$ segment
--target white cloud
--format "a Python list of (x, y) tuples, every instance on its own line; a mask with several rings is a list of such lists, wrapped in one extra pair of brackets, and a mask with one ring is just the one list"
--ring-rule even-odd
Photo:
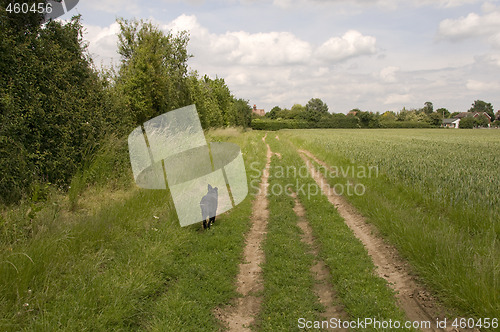
[(102, 27), (90, 25), (85, 25), (86, 35), (85, 33), (85, 38), (89, 43), (88, 50), (97, 66), (101, 64), (108, 66), (112, 64), (118, 64), (120, 56), (117, 52), (117, 42), (118, 40), (117, 35), (120, 30), (119, 24), (116, 21), (107, 27)]
[(441, 7), (448, 8), (463, 6), (464, 5), (476, 3), (481, 1), (483, 0), (414, 0), (414, 4), (418, 6), (419, 5), (433, 5), (437, 7)]
[(480, 63), (495, 67), (500, 67), (500, 54), (485, 54), (487, 55), (476, 56), (475, 59), (476, 63)]
[(163, 29), (175, 31), (188, 30), (191, 37), (190, 46), (196, 57), (201, 57), (215, 63), (235, 64), (251, 66), (278, 66), (310, 63), (314, 54), (323, 60), (331, 63), (345, 60), (353, 57), (372, 54), (376, 52), (376, 37), (365, 36), (357, 31), (351, 30), (347, 32), (341, 37), (333, 37), (315, 49), (314, 46), (289, 32), (275, 32), (253, 33), (242, 31), (229, 31), (224, 34), (218, 34), (210, 33), (207, 28), (200, 25), (195, 16), (182, 15), (168, 24)]
[(385, 98), (384, 103), (386, 105), (391, 105), (395, 104), (399, 106), (404, 105), (402, 104), (408, 103), (412, 101), (413, 97), (411, 94), (390, 94)]
[(483, 0), (414, 0), (410, 1), (404, 0), (311, 0), (274, 0), (273, 4), (282, 8), (287, 8), (299, 6), (322, 6), (343, 5), (341, 6), (350, 5), (360, 7), (375, 6), (384, 8), (394, 10), (401, 6), (407, 5), (409, 3), (415, 7), (428, 6), (432, 6), (440, 8), (448, 8), (457, 7), (482, 1)]
[(88, 6), (93, 10), (106, 12), (114, 14), (119, 10), (127, 12), (133, 14), (140, 12), (141, 8), (141, 2), (137, 0), (130, 0), (126, 1), (118, 0), (81, 0), (82, 2), (84, 1), (86, 6)]
[(494, 47), (500, 47), (500, 9), (492, 4), (485, 4), (482, 8), (485, 13), (482, 15), (475, 13), (470, 13), (457, 19), (446, 19), (440, 22), (438, 32), (438, 36), (443, 39), (447, 39), (453, 41), (459, 41), (471, 38), (483, 37)]
[(486, 82), (474, 80), (473, 81), (472, 79), (467, 81), (466, 85), (467, 89), (475, 91), (496, 91), (500, 90), (500, 84), (497, 82)]
[(190, 32), (190, 46), (196, 57), (202, 57), (210, 62), (232, 64), (236, 64), (254, 66), (265, 66), (282, 65), (304, 63), (310, 59), (312, 52), (312, 46), (289, 32), (278, 32), (258, 33), (252, 34), (244, 31), (228, 32), (224, 34), (218, 34), (210, 33), (206, 28), (201, 26), (194, 15), (181, 15), (169, 24), (164, 26), (165, 30), (179, 31), (186, 30)]
[(392, 83), (397, 81), (396, 77), (396, 73), (400, 70), (400, 68), (395, 66), (390, 66), (383, 68), (380, 72), (379, 76), (382, 80), (383, 81), (387, 83)]
[(376, 38), (371, 36), (364, 36), (359, 32), (354, 30), (350, 30), (341, 37), (333, 37), (328, 40), (319, 47), (316, 52), (319, 58), (331, 62), (336, 62), (362, 55), (368, 55), (376, 53)]

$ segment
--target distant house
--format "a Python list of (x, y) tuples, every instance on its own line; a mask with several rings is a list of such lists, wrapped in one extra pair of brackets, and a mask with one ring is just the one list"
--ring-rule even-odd
[(491, 118), (487, 113), (483, 112), (462, 112), (457, 114), (452, 118), (447, 119), (443, 119), (442, 125), (443, 127), (452, 128), (459, 128), (459, 126), (460, 120), (466, 117), (472, 117), (476, 118), (483, 115), (487, 118), (489, 123), (491, 123), (492, 119)]
[(500, 110), (498, 110), (495, 116), (496, 120), (500, 121)]
[(265, 110), (263, 109), (257, 109), (256, 105), (254, 104), (252, 111), (252, 113), (257, 115), (260, 116), (264, 116), (265, 114)]
[(456, 118), (461, 119), (465, 117), (471, 117), (471, 116), (475, 118), (480, 116), (482, 115), (486, 116), (490, 123), (492, 120), (490, 115), (489, 115), (485, 112), (462, 112), (453, 117)]
[(355, 110), (352, 110), (348, 112), (347, 115), (348, 116), (357, 116), (357, 115), (359, 111)]
[(452, 128), (459, 128), (459, 124), (461, 119), (459, 118), (450, 118), (446, 119), (443, 119), (443, 127)]

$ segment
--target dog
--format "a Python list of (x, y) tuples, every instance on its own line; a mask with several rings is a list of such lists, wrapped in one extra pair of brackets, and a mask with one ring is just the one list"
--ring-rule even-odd
[(202, 217), (202, 221), (203, 229), (210, 229), (210, 226), (215, 222), (216, 214), (218, 203), (218, 187), (213, 188), (209, 183), (208, 185), (208, 191), (206, 195), (201, 198), (200, 205)]

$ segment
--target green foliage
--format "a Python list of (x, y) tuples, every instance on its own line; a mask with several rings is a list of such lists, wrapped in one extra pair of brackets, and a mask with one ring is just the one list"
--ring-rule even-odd
[(468, 112), (485, 112), (489, 115), (491, 119), (495, 118), (494, 114), (494, 110), (492, 105), (491, 103), (487, 103), (481, 100), (475, 100)]
[(188, 54), (187, 50), (188, 36), (186, 32), (181, 32), (175, 35), (171, 33), (164, 34), (160, 29), (149, 22), (119, 19), (120, 28), (118, 48), (118, 52), (122, 57), (122, 64), (119, 71), (119, 77), (117, 81), (117, 89), (121, 90), (126, 100), (126, 104), (129, 111), (133, 116), (134, 124), (139, 125), (149, 119), (174, 109), (188, 105), (188, 99), (186, 83)]
[(431, 128), (432, 126), (428, 123), (424, 122), (406, 121), (384, 121), (380, 123), (380, 128)]
[(474, 128), (477, 124), (477, 122), (476, 118), (472, 117), (465, 117), (461, 119), (459, 124), (459, 128), (464, 129), (470, 129)]
[(433, 106), (432, 102), (425, 102), (424, 105), (425, 105), (423, 109), (424, 113), (428, 114), (429, 115), (433, 113)]
[(490, 119), (485, 115), (483, 114), (476, 117), (476, 122), (479, 127), (488, 127), (489, 123), (490, 125)]
[(449, 111), (445, 108), (440, 108), (436, 110), (436, 113), (440, 114), (442, 117), (444, 112), (444, 118), (450, 118), (451, 115)]
[(196, 71), (187, 74), (187, 61), (190, 57), (187, 51), (187, 46), (189, 39), (187, 32), (181, 32), (175, 35), (170, 32), (165, 33), (150, 22), (119, 19), (120, 28), (119, 41), (119, 52), (122, 57), (122, 63), (116, 82), (116, 88), (119, 94), (124, 97), (127, 113), (132, 114), (133, 124), (138, 125), (149, 119), (174, 109), (191, 104), (196, 105), (203, 128), (208, 128), (232, 126), (250, 126), (251, 112), (247, 101), (234, 98), (224, 80), (218, 77), (212, 79), (206, 75), (200, 78)]
[(307, 116), (306, 112), (306, 108), (300, 104), (294, 104), (289, 111), (282, 111), (281, 116), (282, 118), (289, 119), (300, 119), (310, 121)]
[(308, 102), (305, 107), (305, 119), (309, 121), (316, 122), (320, 121), (323, 115), (329, 114), (328, 113), (328, 106), (321, 99), (317, 98), (313, 98), (308, 101)]
[(234, 122), (230, 125), (234, 126), (250, 127), (252, 119), (252, 109), (248, 101), (240, 98), (240, 99), (233, 99), (232, 110)]
[(428, 121), (432, 126), (436, 126), (436, 127), (441, 125), (443, 120), (442, 114), (435, 112), (437, 113), (432, 113), (428, 114)]
[(392, 111), (385, 111), (381, 116), (381, 121), (395, 121), (396, 119), (396, 114)]
[[(124, 138), (120, 139), (113, 135), (110, 135), (102, 140), (97, 151), (90, 153), (86, 163), (73, 177), (69, 186), (68, 195), (71, 210), (76, 209), (78, 201), (84, 190), (91, 186), (97, 187), (112, 186), (115, 188), (124, 188), (131, 183), (133, 177), (131, 173), (127, 140)], [(118, 173), (116, 170), (120, 170)]]
[(284, 129), (302, 129), (311, 128), (311, 124), (305, 121), (289, 120), (279, 120), (257, 119), (253, 119), (251, 123), (252, 129), (257, 130), (270, 130), (272, 131)]
[(84, 150), (97, 144), (106, 129), (104, 102), (108, 99), (103, 87), (104, 83), (93, 69), (83, 41), (82, 28), (79, 17), (75, 17), (66, 24), (54, 21), (48, 23), (40, 27), (41, 17), (31, 15), (11, 15), (2, 10), (0, 14), (0, 111), (0, 140), (5, 144), (0, 152), (0, 163), (3, 179), (0, 183), (0, 202), (11, 203), (17, 201), (26, 195), (33, 181), (49, 182), (61, 186), (66, 186), (84, 158)]
[(281, 108), (278, 106), (276, 106), (272, 108), (271, 111), (266, 114), (266, 117), (274, 120), (275, 119), (277, 118), (279, 113), (281, 112)]
[(379, 115), (372, 112), (370, 112), (358, 111), (356, 115), (359, 118), (361, 127), (366, 128), (376, 128), (380, 127), (380, 124)]
[(3, 172), (0, 180), (0, 204), (7, 204), (19, 201), (22, 197), (26, 189), (28, 188), (32, 181), (32, 173), (29, 168), (27, 152), (22, 144), (9, 137), (4, 136), (0, 136), (0, 170)]
[[(24, 197), (29, 198), (29, 189), (34, 182), (50, 183), (65, 189), (73, 180), (73, 188), (79, 187), (77, 171), (82, 172), (107, 134), (126, 135), (136, 126), (151, 118), (177, 108), (196, 103), (203, 127), (249, 126), (252, 117), (247, 101), (234, 99), (223, 79), (198, 78), (197, 74), (187, 75), (187, 61), (190, 56), (187, 52), (188, 34), (183, 32), (177, 34), (165, 33), (149, 22), (118, 19), (121, 28), (118, 48), (123, 61), (117, 73), (113, 69), (99, 73), (94, 69), (83, 39), (83, 29), (78, 16), (67, 23), (52, 21), (41, 27), (42, 16), (36, 15), (11, 15), (4, 10), (0, 12), (0, 104), (0, 167), (3, 176), (0, 182), (0, 203), (7, 204), (17, 202)], [(76, 201), (79, 190), (73, 189), (70, 194), (72, 201)]]

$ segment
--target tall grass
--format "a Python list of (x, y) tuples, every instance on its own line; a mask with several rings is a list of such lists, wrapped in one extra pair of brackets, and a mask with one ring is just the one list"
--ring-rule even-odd
[[(68, 197), (56, 196), (41, 204), (41, 210), (32, 218), (28, 217), (29, 203), (1, 212), (0, 265), (0, 331), (35, 330), (94, 331), (167, 330), (220, 330), (220, 325), (213, 313), (214, 307), (225, 305), (235, 296), (234, 283), (251, 209), (251, 195), (234, 209), (217, 218), (215, 226), (208, 232), (201, 232), (199, 225), (181, 228), (178, 223), (173, 204), (165, 191), (141, 190), (127, 185), (120, 187), (120, 183), (130, 183), (131, 172), (128, 166), (120, 167), (113, 162), (120, 152), (111, 147), (111, 157), (104, 153), (96, 158), (82, 173), (86, 180), (79, 198), (77, 207), (73, 212)], [(257, 142), (260, 137), (243, 134), (231, 139), (241, 145), (247, 162), (255, 162), (262, 167), (265, 150)], [(23, 228), (30, 226), (32, 231), (28, 232)]]

